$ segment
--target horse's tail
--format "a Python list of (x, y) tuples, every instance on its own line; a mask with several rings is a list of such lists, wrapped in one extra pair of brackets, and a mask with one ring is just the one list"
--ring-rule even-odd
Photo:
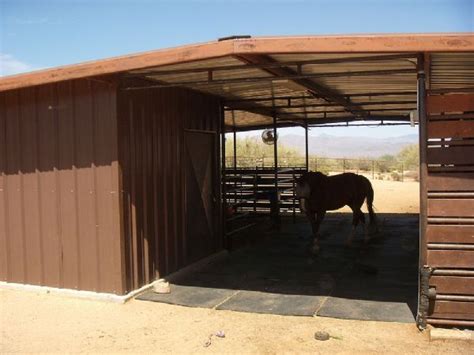
[(367, 193), (366, 202), (369, 214), (370, 224), (376, 224), (376, 216), (373, 208), (374, 192), (374, 191), (370, 182), (369, 180), (368, 183), (368, 189)]

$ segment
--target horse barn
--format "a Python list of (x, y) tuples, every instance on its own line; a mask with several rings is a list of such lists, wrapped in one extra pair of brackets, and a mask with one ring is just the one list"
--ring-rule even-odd
[[(176, 303), (189, 305), (212, 292), (220, 310), (235, 290), (244, 290), (230, 300), (243, 309), (274, 301), (275, 307), (302, 306), (297, 312), (283, 314), (339, 316), (343, 311), (361, 312), (355, 319), (398, 320), (398, 304), (403, 304), (421, 329), (428, 324), (462, 327), (474, 327), (474, 34), (442, 34), (360, 35), (253, 38), (249, 36), (236, 36), (205, 43), (112, 58), (0, 78), (0, 278), (2, 287), (44, 289), (120, 299), (135, 295), (156, 280), (190, 269), (198, 262), (208, 269), (195, 278), (183, 276), (169, 295), (156, 295), (149, 298), (181, 297)], [(361, 272), (360, 251), (347, 251), (334, 245), (322, 246), (322, 254), (309, 263), (301, 237), (290, 238), (286, 247), (267, 249), (267, 254), (235, 248), (221, 264), (202, 263), (236, 244), (237, 233), (271, 236), (269, 242), (280, 243), (287, 234), (310, 231), (308, 223), (294, 223), (291, 217), (300, 214), (291, 191), (296, 176), (306, 169), (289, 171), (276, 165), (265, 172), (272, 188), (286, 190), (279, 206), (283, 213), (282, 232), (276, 238), (258, 228), (257, 222), (239, 224), (228, 215), (226, 204), (236, 200), (235, 180), (244, 185), (248, 174), (239, 174), (237, 166), (226, 166), (224, 134), (266, 128), (277, 132), (281, 127), (299, 126), (304, 128), (357, 121), (374, 124), (414, 123), (419, 125), (420, 161), (420, 212), (408, 222), (400, 222), (378, 249), (388, 253), (373, 255), (375, 261), (394, 260), (394, 267), (379, 267), (378, 273)], [(415, 239), (409, 254), (398, 254), (396, 240), (411, 231)], [(264, 203), (248, 197), (246, 219), (250, 221)], [(248, 277), (266, 271), (264, 287)], [(326, 229), (339, 226), (336, 217), (330, 217)], [(387, 317), (365, 317), (363, 312), (384, 313)], [(334, 306), (326, 313), (315, 313), (329, 304)], [(289, 279), (280, 289), (276, 280)], [(252, 259), (251, 272), (243, 268)]]

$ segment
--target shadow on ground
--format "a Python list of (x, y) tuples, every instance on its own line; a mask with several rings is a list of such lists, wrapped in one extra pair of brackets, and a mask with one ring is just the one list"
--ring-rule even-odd
[[(189, 306), (213, 308), (248, 312), (309, 316), (314, 315), (349, 319), (414, 322), (417, 299), (418, 251), (418, 214), (378, 214), (380, 233), (367, 247), (362, 242), (363, 234), (362, 227), (358, 232), (353, 248), (344, 247), (344, 242), (350, 232), (352, 216), (347, 213), (333, 213), (326, 218), (321, 228), (321, 251), (316, 258), (307, 253), (311, 236), (310, 227), (304, 218), (298, 218), (294, 221), (290, 218), (284, 219), (280, 232), (270, 231), (262, 227), (235, 237), (241, 240), (252, 241), (251, 245), (232, 251), (226, 259), (213, 262), (172, 282), (170, 294), (144, 293), (139, 299)], [(234, 239), (234, 245), (239, 243)]]

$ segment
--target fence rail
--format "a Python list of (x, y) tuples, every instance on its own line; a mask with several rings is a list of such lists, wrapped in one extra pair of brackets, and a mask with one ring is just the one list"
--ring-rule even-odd
[[(418, 180), (418, 166), (405, 166), (404, 162), (395, 160), (370, 159), (334, 158), (318, 157), (309, 157), (309, 170), (314, 171), (320, 171), (329, 174), (348, 172), (352, 172), (367, 175), (373, 179), (385, 179), (399, 181), (404, 181), (408, 178)], [(237, 157), (237, 168), (253, 168), (257, 167), (262, 169), (274, 167), (274, 161), (273, 157)], [(305, 168), (305, 157), (279, 157), (278, 164), (280, 168), (284, 167), (289, 168)], [(234, 157), (229, 155), (226, 159), (226, 167), (230, 168), (234, 168)]]

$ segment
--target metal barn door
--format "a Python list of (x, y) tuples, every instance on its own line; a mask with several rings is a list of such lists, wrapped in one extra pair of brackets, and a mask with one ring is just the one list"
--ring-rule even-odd
[(443, 324), (457, 326), (474, 326), (474, 320), (474, 109), (474, 94), (445, 94), (428, 96), (426, 103), (426, 141), (422, 149), (426, 149), (426, 162), (423, 177), (426, 181), (422, 185), (422, 196), (425, 200), (422, 222), (425, 233), (422, 237), (421, 254), (422, 269), (421, 286), (421, 306), (425, 296), (425, 324)]
[(192, 262), (209, 255), (216, 250), (216, 232), (217, 212), (216, 163), (215, 158), (216, 140), (216, 136), (214, 132), (188, 130), (185, 132), (187, 161), (186, 165), (186, 244), (187, 262)]

